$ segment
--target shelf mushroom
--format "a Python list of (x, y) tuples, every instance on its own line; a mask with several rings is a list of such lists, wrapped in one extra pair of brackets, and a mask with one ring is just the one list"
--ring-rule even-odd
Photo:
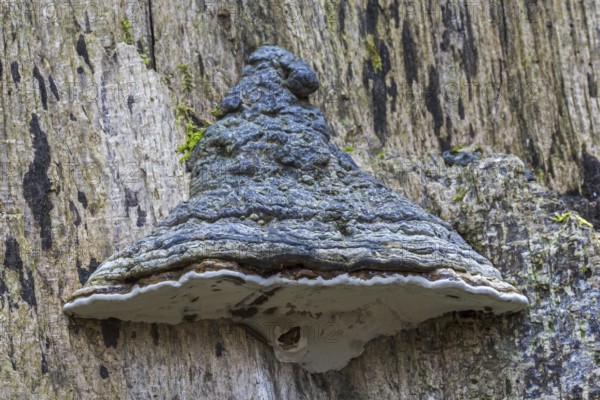
[(224, 318), (247, 325), (264, 336), (280, 361), (297, 363), (313, 373), (343, 368), (351, 359), (360, 355), (366, 342), (381, 335), (391, 335), (448, 312), (464, 310), (483, 310), (499, 314), (519, 311), (527, 305), (527, 299), (505, 281), (488, 260), (474, 251), (445, 221), (431, 215), (360, 170), (348, 154), (329, 142), (331, 133), (322, 113), (308, 102), (306, 97), (317, 90), (320, 84), (312, 68), (290, 52), (275, 46), (263, 46), (251, 55), (240, 82), (229, 91), (220, 105), (220, 119), (208, 128), (187, 162), (192, 174), (191, 199), (178, 205), (153, 233), (106, 260), (64, 306), (65, 312), (78, 317), (175, 324), (185, 321)]

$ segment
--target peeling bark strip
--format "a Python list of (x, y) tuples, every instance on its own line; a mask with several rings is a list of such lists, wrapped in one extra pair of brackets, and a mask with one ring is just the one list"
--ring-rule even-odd
[(427, 90), (425, 96), (425, 104), (433, 119), (433, 127), (442, 151), (446, 151), (450, 149), (450, 142), (441, 136), (441, 129), (443, 125), (443, 112), (438, 95), (440, 87), (439, 77), (436, 68), (432, 65), (429, 69), (429, 80)]
[(39, 70), (37, 66), (34, 66), (33, 75), (33, 76), (38, 82), (39, 92), (40, 90), (40, 96), (44, 110), (48, 110), (47, 101), (47, 91), (45, 81)]
[(76, 50), (78, 55), (82, 57), (92, 72), (94, 71), (94, 69), (91, 63), (88, 52), (84, 36), (83, 34), (80, 34), (76, 46)]
[(21, 76), (19, 72), (19, 65), (17, 61), (13, 61), (11, 64), (11, 73), (13, 81), (15, 85), (19, 84), (21, 80)]
[(53, 79), (52, 75), (50, 75), (48, 76), (49, 86), (51, 91), (57, 101), (60, 100), (58, 89), (54, 80)]
[(137, 219), (136, 226), (140, 228), (144, 226), (145, 226), (146, 222), (147, 212), (143, 210), (142, 210), (140, 206), (138, 206), (137, 209)]
[(74, 203), (70, 200), (69, 201), (69, 208), (71, 215), (72, 219), (74, 217), (73, 223), (77, 227), (81, 225), (81, 218), (77, 209)]
[(4, 295), (8, 293), (8, 289), (6, 285), (2, 276), (1, 274), (0, 277), (0, 300), (2, 300), (2, 307), (4, 307)]
[(87, 209), (88, 205), (88, 202), (87, 197), (84, 192), (78, 190), (77, 193), (77, 198), (79, 202), (85, 208), (83, 209)]
[(50, 198), (51, 183), (48, 174), (51, 158), (50, 153), (50, 149), (45, 132), (41, 130), (37, 115), (33, 114), (30, 123), (30, 131), (33, 136), (34, 159), (23, 179), (23, 195), (36, 221), (40, 228), (41, 245), (43, 250), (49, 250), (52, 246), (52, 227), (50, 213), (53, 208)]
[(416, 44), (413, 39), (408, 23), (406, 21), (403, 25), (402, 34), (402, 40), (404, 68), (408, 86), (412, 88), (414, 82), (418, 82), (418, 73), (419, 69), (418, 66), (419, 62), (417, 48)]
[(37, 302), (35, 294), (35, 283), (32, 272), (29, 268), (25, 268), (20, 254), (20, 248), (19, 244), (15, 238), (9, 235), (5, 242), (5, 247), (4, 266), (18, 273), (19, 279), (21, 286), (21, 297), (30, 307), (35, 308), (37, 307)]

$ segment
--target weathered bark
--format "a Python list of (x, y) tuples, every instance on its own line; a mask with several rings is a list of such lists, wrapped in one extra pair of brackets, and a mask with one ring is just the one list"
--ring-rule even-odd
[[(538, 3), (443, 3), (382, 0), (344, 1), (252, 1), (236, 2), (151, 0), (145, 2), (1, 2), (0, 122), (0, 256), (4, 262), (0, 274), (0, 398), (249, 398), (554, 399), (599, 399), (600, 361), (598, 311), (598, 237), (573, 217), (558, 225), (546, 213), (574, 208), (592, 220), (598, 216), (596, 204), (581, 198), (561, 199), (538, 184), (525, 182), (521, 164), (513, 158), (488, 157), (475, 167), (444, 169), (439, 157), (407, 161), (411, 157), (474, 142), (524, 158), (534, 172), (541, 172), (556, 191), (579, 190), (592, 200), (598, 187), (599, 126), (598, 69), (600, 64), (599, 11), (595, 1)], [(226, 323), (186, 323), (176, 326), (71, 320), (61, 312), (64, 301), (106, 257), (127, 243), (144, 236), (179, 202), (187, 198), (188, 179), (174, 149), (184, 140), (183, 128), (176, 123), (174, 112), (177, 103), (192, 107), (198, 116), (207, 118), (228, 87), (240, 76), (243, 58), (265, 41), (285, 46), (311, 62), (326, 88), (313, 100), (323, 108), (341, 146), (352, 145), (354, 159), (433, 213), (449, 221), (480, 252), (491, 260), (533, 303), (528, 313), (498, 318), (476, 314), (449, 315), (395, 337), (378, 339), (342, 371), (311, 375), (297, 367), (276, 362), (271, 349), (242, 328)], [(180, 64), (188, 64), (195, 88), (183, 85)], [(321, 329), (315, 340), (335, 340), (335, 330)], [(492, 176), (481, 173), (486, 165), (495, 165)], [(147, 53), (151, 60), (146, 68), (139, 53)], [(123, 29), (126, 16), (133, 27)]]

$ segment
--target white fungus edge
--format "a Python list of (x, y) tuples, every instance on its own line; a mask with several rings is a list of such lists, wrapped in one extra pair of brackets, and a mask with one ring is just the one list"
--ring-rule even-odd
[(426, 289), (458, 288), (473, 294), (486, 295), (492, 296), (502, 301), (507, 302), (519, 303), (525, 306), (529, 304), (527, 297), (517, 293), (502, 293), (489, 286), (472, 286), (460, 280), (443, 279), (432, 281), (420, 276), (407, 276), (398, 274), (384, 277), (376, 276), (366, 280), (343, 274), (330, 279), (325, 279), (321, 277), (313, 278), (301, 278), (297, 280), (283, 277), (279, 274), (266, 278), (256, 275), (248, 275), (237, 271), (225, 270), (209, 271), (200, 273), (193, 271), (187, 272), (177, 280), (170, 280), (141, 287), (137, 284), (127, 293), (97, 293), (68, 302), (64, 306), (64, 311), (69, 314), (75, 314), (78, 307), (90, 304), (98, 300), (103, 301), (122, 301), (130, 299), (142, 294), (157, 290), (165, 286), (180, 287), (192, 279), (204, 278), (235, 277), (243, 279), (247, 283), (252, 283), (266, 287), (274, 285), (330, 286), (341, 285), (366, 286), (399, 284), (415, 284)]

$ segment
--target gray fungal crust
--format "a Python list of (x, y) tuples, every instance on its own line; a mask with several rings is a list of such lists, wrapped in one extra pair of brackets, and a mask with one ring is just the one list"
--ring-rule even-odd
[[(306, 99), (319, 88), (319, 79), (307, 63), (280, 47), (264, 46), (252, 54), (240, 82), (227, 93), (220, 106), (222, 118), (207, 129), (188, 162), (192, 175), (190, 200), (177, 206), (152, 234), (105, 261), (65, 306), (65, 312), (85, 318), (118, 318), (131, 321), (178, 323), (185, 320), (224, 318), (258, 327), (282, 361), (296, 362), (313, 372), (341, 368), (352, 358), (359, 355), (366, 341), (383, 334), (391, 334), (446, 312), (471, 309), (501, 313), (518, 311), (527, 305), (527, 299), (505, 282), (489, 261), (474, 251), (447, 223), (406, 200), (357, 167), (349, 155), (329, 142), (331, 133), (323, 114)], [(312, 340), (305, 327), (336, 323), (343, 332), (334, 345)]]

